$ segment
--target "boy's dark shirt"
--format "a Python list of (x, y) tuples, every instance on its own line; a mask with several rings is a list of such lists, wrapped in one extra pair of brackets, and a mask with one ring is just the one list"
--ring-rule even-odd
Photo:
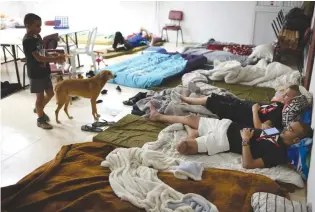
[(41, 56), (45, 56), (45, 51), (43, 47), (43, 43), (42, 39), (40, 35), (33, 35), (25, 34), (24, 38), (23, 39), (23, 50), (27, 60), (27, 73), (29, 78), (34, 79), (40, 79), (45, 78), (49, 76), (51, 72), (49, 64), (50, 63), (38, 62), (32, 53), (34, 52), (38, 52)]

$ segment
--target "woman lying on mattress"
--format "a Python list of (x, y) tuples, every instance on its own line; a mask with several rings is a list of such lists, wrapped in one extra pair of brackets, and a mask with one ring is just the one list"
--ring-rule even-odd
[(188, 137), (177, 144), (177, 151), (182, 154), (187, 154), (208, 153), (208, 155), (213, 155), (222, 152), (230, 151), (230, 152), (242, 154), (242, 163), (243, 167), (248, 169), (261, 168), (268, 168), (282, 164), (287, 164), (287, 148), (294, 144), (298, 143), (302, 139), (308, 137), (312, 137), (313, 131), (310, 126), (300, 122), (293, 122), (281, 132), (267, 133), (269, 132), (259, 129), (242, 128), (244, 126), (228, 119), (221, 119), (223, 120), (193, 116), (171, 116), (158, 113), (156, 109), (151, 104), (150, 109), (150, 120), (171, 123), (183, 123), (188, 133)]
[[(115, 52), (116, 51), (124, 51), (133, 49), (133, 48), (145, 45), (151, 45), (151, 46), (157, 41), (156, 37), (154, 37), (152, 33), (149, 33), (146, 29), (142, 28), (140, 28), (140, 32), (131, 36), (129, 36), (126, 40), (123, 36), (121, 32), (116, 32), (115, 34), (114, 41), (112, 46)], [(119, 44), (119, 48), (118, 46)]]
[(294, 97), (301, 95), (298, 85), (291, 85), (285, 92), (283, 98), (279, 99), (273, 99), (269, 105), (260, 105), (257, 103), (247, 101), (243, 101), (232, 97), (213, 94), (209, 96), (197, 98), (185, 97), (181, 96), (181, 100), (189, 104), (194, 105), (203, 105), (214, 114), (218, 115), (220, 119), (229, 119), (238, 123), (246, 125), (248, 127), (253, 127), (259, 129), (264, 129), (274, 127), (281, 130), (284, 126), (282, 119), (282, 112), (285, 107), (290, 103)]

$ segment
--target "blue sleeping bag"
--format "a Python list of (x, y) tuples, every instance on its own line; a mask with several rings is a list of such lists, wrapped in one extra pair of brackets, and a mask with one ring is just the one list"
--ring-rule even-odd
[(153, 52), (149, 53), (143, 54), (117, 64), (112, 65), (104, 68), (95, 72), (99, 73), (102, 70), (109, 70), (116, 75), (116, 78), (110, 81), (110, 82), (130, 87), (141, 88), (149, 88), (154, 86), (158, 86), (162, 83), (163, 79), (177, 74), (183, 71), (187, 63), (187, 62), (180, 54), (176, 54), (172, 55)]

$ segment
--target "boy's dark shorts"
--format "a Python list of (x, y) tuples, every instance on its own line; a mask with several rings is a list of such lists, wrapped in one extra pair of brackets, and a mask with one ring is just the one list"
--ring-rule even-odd
[(51, 76), (49, 76), (45, 78), (35, 79), (30, 79), (30, 89), (31, 93), (41, 93), (45, 91), (45, 90), (52, 89), (53, 87), (51, 79)]

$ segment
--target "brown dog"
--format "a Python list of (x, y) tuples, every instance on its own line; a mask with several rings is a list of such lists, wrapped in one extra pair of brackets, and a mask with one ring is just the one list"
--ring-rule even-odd
[(92, 114), (95, 120), (96, 120), (101, 116), (97, 113), (96, 100), (107, 81), (116, 77), (109, 71), (106, 70), (101, 72), (95, 76), (91, 78), (85, 79), (74, 79), (64, 80), (58, 83), (55, 87), (55, 91), (57, 103), (58, 106), (55, 112), (56, 118), (56, 122), (59, 123), (61, 122), (58, 119), (58, 114), (61, 108), (65, 105), (64, 110), (69, 119), (72, 119), (68, 112), (68, 107), (70, 100), (70, 96), (68, 95), (73, 95), (80, 96), (85, 98), (89, 98), (91, 100)]

